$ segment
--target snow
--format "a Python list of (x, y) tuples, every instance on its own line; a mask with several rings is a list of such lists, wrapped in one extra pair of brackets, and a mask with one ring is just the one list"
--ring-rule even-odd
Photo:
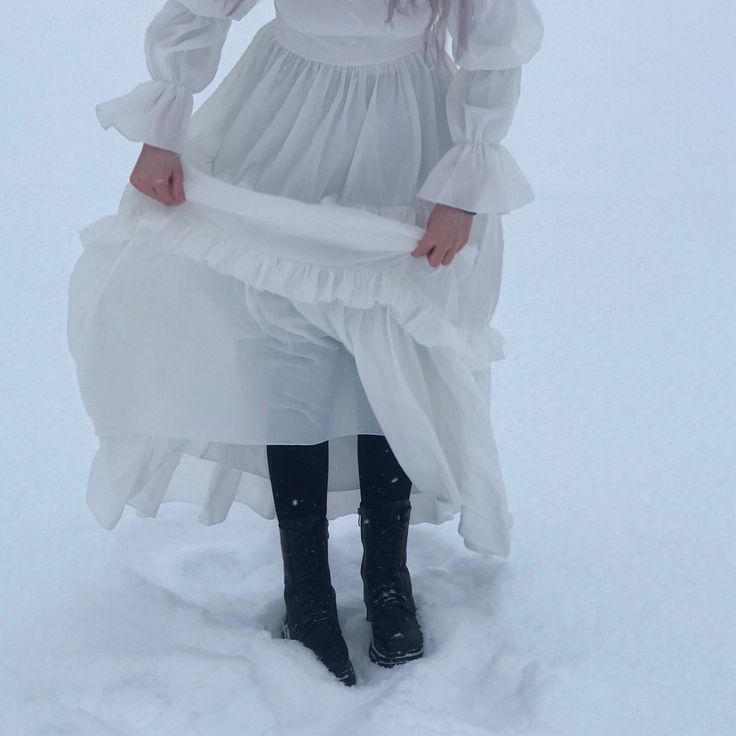
[[(539, 0), (547, 31), (544, 49), (526, 70), (522, 103), (508, 144), (537, 190), (537, 202), (506, 218), (507, 250), (502, 298), (495, 325), (507, 338), (507, 359), (494, 370), (494, 420), (515, 523), (510, 560), (491, 560), (464, 549), (454, 523), (411, 527), (409, 562), (426, 637), (426, 657), (390, 671), (371, 664), (359, 573), (360, 543), (355, 516), (331, 524), (331, 563), (340, 611), (359, 682), (355, 688), (342, 687), (300, 644), (277, 638), (283, 604), (280, 555), (275, 526), (241, 506), (222, 524), (204, 528), (190, 505), (168, 504), (155, 521), (128, 514), (114, 531), (99, 529), (84, 505), (84, 483), (96, 442), (79, 398), (65, 334), (66, 283), (79, 249), (77, 229), (114, 210), (138, 148), (98, 128), (92, 105), (143, 80), (142, 29), (159, 4), (71, 0), (39, 11), (26, 4), (1, 11), (0, 63), (6, 96), (0, 190), (4, 267), (0, 273), (0, 382), (5, 473), (1, 498), (0, 732), (20, 736), (170, 734), (482, 736), (489, 733), (540, 736), (726, 736), (736, 732), (735, 534), (736, 426), (734, 255), (736, 168), (733, 37), (736, 15), (731, 3)], [(265, 15), (255, 15), (231, 33), (219, 78), (223, 76)]]

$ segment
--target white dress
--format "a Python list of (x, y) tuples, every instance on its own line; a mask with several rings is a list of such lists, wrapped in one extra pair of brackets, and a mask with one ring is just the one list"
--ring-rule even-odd
[[(81, 230), (83, 249), (69, 283), (68, 335), (83, 400), (100, 442), (88, 479), (87, 504), (102, 527), (114, 528), (128, 504), (145, 516), (155, 516), (162, 502), (176, 499), (198, 504), (202, 524), (223, 522), (235, 501), (244, 502), (265, 518), (275, 518), (265, 444), (310, 444), (330, 440), (328, 518), (356, 512), (359, 501), (356, 434), (384, 434), (412, 482), (412, 522), (446, 522), (460, 513), (458, 531), (468, 549), (507, 557), (512, 523), (490, 421), (491, 363), (503, 357), (501, 336), (490, 325), (499, 292), (503, 246), (501, 215), (532, 200), (531, 189), (501, 141), (509, 128), (519, 95), (521, 68), (540, 47), (543, 26), (532, 0), (476, 0), (467, 49), (458, 51), (458, 1), (451, 6), (452, 54), (424, 54), (425, 2), (385, 23), (386, 7), (377, 0), (275, 0), (275, 17), (260, 28), (234, 68), (192, 116), (192, 98), (213, 80), (228, 27), (252, 10), (257, 0), (169, 0), (147, 28), (145, 49), (152, 80), (97, 107), (98, 118), (130, 139), (180, 152), (185, 169), (186, 203), (168, 208), (127, 185), (116, 213)], [(470, 241), (449, 266), (434, 267), (412, 255), (434, 202), (476, 211)]]

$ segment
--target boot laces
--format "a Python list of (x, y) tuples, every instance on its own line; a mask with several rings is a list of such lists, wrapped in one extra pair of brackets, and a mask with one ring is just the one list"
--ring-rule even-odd
[(374, 583), (371, 587), (371, 595), (374, 605), (383, 609), (392, 608), (399, 608), (411, 612), (412, 610), (404, 584), (399, 574), (401, 566), (399, 562), (401, 535), (397, 530), (391, 527), (374, 527), (375, 554), (373, 572)]
[(384, 583), (374, 587), (372, 593), (372, 597), (374, 605), (383, 609), (394, 608), (398, 608), (410, 611), (407, 597), (404, 592), (389, 584)]
[(296, 596), (300, 609), (306, 618), (312, 623), (332, 620), (331, 589), (326, 585), (320, 562), (320, 553), (316, 550), (310, 550), (307, 554), (304, 575), (300, 580), (298, 592)]

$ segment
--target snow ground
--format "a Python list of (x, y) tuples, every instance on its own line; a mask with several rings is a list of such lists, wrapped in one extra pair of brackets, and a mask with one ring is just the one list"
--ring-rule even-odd
[[(198, 525), (193, 508), (171, 503), (155, 521), (128, 515), (112, 533), (98, 528), (84, 506), (83, 488), (95, 441), (81, 405), (65, 340), (66, 280), (79, 251), (76, 230), (113, 210), (138, 149), (97, 126), (92, 106), (146, 78), (139, 38), (158, 3), (68, 1), (39, 12), (28, 5), (1, 9), (0, 64), (6, 94), (0, 191), (4, 267), (0, 273), (2, 439), (5, 455), (0, 560), (3, 599), (0, 634), (0, 732), (9, 736), (256, 735), (363, 735), (728, 736), (736, 732), (736, 564), (736, 487), (735, 213), (736, 169), (733, 43), (736, 15), (731, 3), (538, 0), (547, 31), (545, 48), (527, 69), (523, 101), (508, 143), (535, 186), (537, 202), (508, 217), (504, 292), (495, 324), (507, 339), (507, 356), (495, 373), (495, 424), (515, 521), (510, 560), (493, 562), (465, 550), (453, 524), (411, 527), (410, 563), (427, 636), (427, 657), (392, 672), (370, 664), (358, 572), (360, 551), (356, 517), (341, 518), (331, 529), (333, 575), (360, 686), (344, 689), (299, 645), (274, 638), (281, 610), (280, 563), (275, 528), (244, 506), (215, 528)], [(232, 29), (220, 79), (263, 16)]]

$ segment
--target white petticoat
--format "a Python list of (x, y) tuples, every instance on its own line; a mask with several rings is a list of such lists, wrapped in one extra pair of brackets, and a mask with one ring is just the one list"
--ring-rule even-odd
[[(113, 529), (127, 504), (152, 517), (163, 501), (184, 500), (199, 504), (202, 524), (221, 523), (236, 500), (246, 503), (265, 518), (275, 518), (266, 459), (266, 444), (309, 444), (330, 440), (328, 518), (355, 513), (359, 500), (356, 434), (384, 434), (412, 482), (412, 522), (445, 522), (461, 512), (458, 530), (468, 549), (507, 556), (511, 523), (490, 421), (490, 362), (502, 358), (501, 337), (489, 326), (499, 291), (503, 242), (499, 215), (476, 215), (470, 242), (450, 266), (435, 269), (410, 254), (423, 234), (427, 208), (415, 198), (417, 182), (451, 144), (438, 113), (451, 73), (431, 73), (417, 50), (381, 64), (338, 66), (306, 58), (285, 47), (269, 23), (260, 30), (239, 63), (193, 117), (184, 159), (187, 202), (169, 209), (127, 185), (117, 213), (81, 231), (84, 248), (71, 276), (69, 296), (69, 347), (76, 362), (82, 398), (101, 442), (89, 475), (87, 503), (100, 525)], [(374, 90), (387, 75), (399, 83), (407, 113), (390, 118), (394, 143), (419, 137), (405, 160), (411, 177), (393, 175), (394, 157), (362, 151), (359, 143), (375, 97), (362, 93), (346, 97), (345, 86)], [(303, 111), (317, 107), (279, 95), (306, 89), (319, 97), (324, 114), (305, 120)], [(313, 147), (308, 155), (289, 148), (296, 132)], [(272, 117), (268, 124), (257, 117), (266, 105)]]

